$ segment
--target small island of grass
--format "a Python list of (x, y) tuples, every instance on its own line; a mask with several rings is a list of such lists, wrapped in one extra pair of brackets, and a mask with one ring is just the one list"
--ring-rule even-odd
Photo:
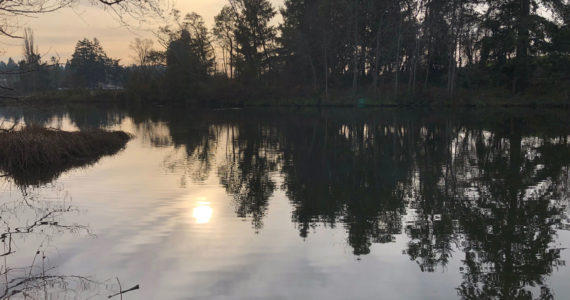
[(123, 149), (132, 136), (122, 131), (108, 131), (97, 129), (71, 132), (31, 125), (18, 130), (9, 130), (3, 129), (0, 133), (0, 170), (4, 176), (11, 176), (18, 185), (36, 185), (56, 179), (62, 172), (72, 168), (93, 164), (105, 155), (112, 155)]

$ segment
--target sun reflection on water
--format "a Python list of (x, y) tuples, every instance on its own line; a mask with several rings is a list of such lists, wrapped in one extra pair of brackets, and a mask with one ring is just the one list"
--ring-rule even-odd
[(200, 224), (204, 224), (209, 222), (211, 218), (213, 213), (213, 209), (209, 206), (210, 202), (198, 202), (196, 207), (193, 208), (193, 212), (192, 215), (196, 222), (196, 223)]

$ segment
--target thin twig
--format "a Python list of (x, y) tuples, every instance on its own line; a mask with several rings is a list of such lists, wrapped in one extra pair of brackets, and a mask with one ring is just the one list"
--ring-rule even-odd
[[(121, 292), (108, 296), (108, 298), (116, 297), (114, 296), (120, 295), (121, 297), (120, 299), (122, 300), (122, 294), (132, 291), (137, 290), (141, 287), (137, 284), (131, 288), (124, 291), (119, 291)], [(117, 280), (118, 282), (118, 277)], [(120, 283), (119, 284), (120, 286)], [(121, 290), (121, 287), (120, 288)]]

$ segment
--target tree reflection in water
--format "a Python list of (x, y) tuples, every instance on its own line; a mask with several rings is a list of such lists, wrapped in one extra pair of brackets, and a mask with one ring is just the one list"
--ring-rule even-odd
[[(568, 121), (563, 112), (487, 111), (446, 112), (387, 110), (308, 110), (304, 111), (256, 110), (189, 111), (176, 109), (150, 110), (129, 107), (126, 111), (118, 109), (115, 117), (107, 111), (106, 120), (118, 120), (127, 114), (140, 129), (154, 128), (151, 124), (164, 124), (170, 138), (165, 138), (165, 129), (145, 133), (158, 147), (168, 143), (184, 150), (185, 156), (165, 162), (167, 169), (183, 168), (185, 175), (199, 182), (215, 172), (221, 184), (234, 200), (236, 216), (250, 219), (256, 231), (262, 230), (271, 197), (278, 188), (283, 189), (292, 205), (291, 217), (302, 238), (309, 238), (311, 229), (320, 226), (345, 227), (347, 235), (346, 240), (355, 255), (369, 255), (373, 243), (389, 243), (398, 238), (409, 238), (404, 252), (424, 272), (433, 272), (439, 268), (446, 269), (452, 256), (461, 257), (463, 282), (457, 288), (460, 297), (467, 299), (549, 299), (552, 295), (546, 279), (560, 264), (560, 249), (555, 247), (556, 229), (567, 228), (560, 220), (567, 218), (570, 154)], [(69, 116), (73, 121), (76, 115), (70, 109)]]
[(267, 209), (269, 199), (272, 195), (276, 187), (276, 183), (272, 179), (270, 173), (276, 171), (279, 158), (276, 154), (277, 143), (275, 133), (271, 130), (253, 122), (245, 122), (234, 127), (228, 127), (226, 131), (229, 141), (225, 151), (224, 160), (218, 168), (218, 174), (221, 183), (229, 194), (233, 195), (235, 203), (235, 212), (240, 218), (250, 217), (255, 230), (261, 229), (263, 225), (262, 221)]
[[(458, 288), (459, 295), (466, 299), (512, 299), (549, 298), (550, 292), (545, 279), (559, 263), (560, 250), (551, 246), (555, 238), (555, 228), (563, 213), (568, 197), (568, 168), (570, 161), (567, 127), (543, 128), (532, 126), (534, 120), (525, 120), (516, 115), (472, 121), (445, 116), (427, 119), (420, 115), (382, 113), (376, 116), (357, 113), (348, 115), (328, 113), (258, 115), (254, 118), (238, 114), (211, 114), (208, 123), (227, 126), (215, 133), (215, 140), (227, 140), (224, 159), (218, 166), (219, 180), (236, 202), (236, 214), (240, 217), (250, 217), (256, 230), (261, 230), (268, 202), (276, 187), (272, 172), (280, 172), (284, 179), (283, 188), (293, 206), (292, 219), (297, 225), (301, 237), (307, 238), (311, 229), (321, 224), (332, 227), (343, 225), (348, 233), (347, 241), (355, 255), (369, 254), (372, 243), (385, 243), (394, 241), (397, 235), (405, 233), (410, 239), (405, 253), (419, 265), (421, 271), (432, 272), (439, 267), (445, 268), (451, 256), (464, 252), (463, 282)], [(209, 144), (187, 144), (192, 151), (204, 152)]]
[[(502, 132), (470, 134), (475, 142), (473, 151), (465, 150), (476, 154), (471, 159), (471, 176), (457, 176), (458, 194), (464, 196), (459, 214), (465, 233), (464, 281), (458, 290), (464, 298), (534, 299), (550, 299), (552, 296), (545, 279), (559, 263), (560, 249), (551, 246), (556, 234), (555, 228), (564, 212), (567, 202), (568, 170), (570, 159), (566, 138), (555, 140), (547, 138), (522, 136), (522, 120), (514, 118), (502, 128), (507, 128)], [(534, 294), (528, 287), (539, 286), (540, 292)]]

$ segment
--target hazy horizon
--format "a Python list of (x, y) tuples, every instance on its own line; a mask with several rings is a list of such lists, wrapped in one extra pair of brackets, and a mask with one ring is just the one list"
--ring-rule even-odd
[[(157, 43), (152, 31), (165, 22), (160, 20), (152, 20), (146, 24), (140, 24), (135, 21), (131, 22), (128, 27), (124, 26), (111, 11), (104, 10), (101, 6), (93, 6), (86, 3), (79, 4), (50, 13), (42, 14), (34, 18), (20, 18), (17, 23), (23, 28), (27, 27), (33, 30), (36, 44), (43, 59), (48, 60), (51, 56), (59, 57), (61, 62), (64, 62), (72, 56), (76, 42), (84, 38), (98, 38), (109, 57), (120, 59), (122, 64), (128, 65), (133, 62), (130, 56), (132, 55), (129, 45), (136, 37), (154, 39), (156, 48), (160, 47)], [(172, 5), (183, 13), (196, 12), (203, 17), (207, 27), (211, 29), (214, 22), (214, 16), (218, 14), (222, 7), (227, 4), (229, 0), (179, 0)], [(0, 61), (7, 61), (10, 56), (17, 61), (23, 56), (23, 40), (3, 36), (0, 40)], [(276, 10), (283, 5), (284, 0), (270, 0)]]

